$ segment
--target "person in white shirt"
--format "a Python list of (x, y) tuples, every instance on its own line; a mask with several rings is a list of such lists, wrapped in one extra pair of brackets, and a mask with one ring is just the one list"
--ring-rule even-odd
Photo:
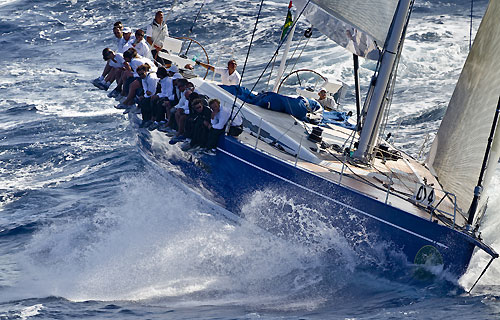
[(117, 50), (121, 53), (125, 52), (122, 50), (120, 51), (121, 47), (122, 49), (124, 44), (125, 44), (122, 31), (124, 27), (121, 21), (117, 21), (116, 23), (115, 21), (113, 28), (113, 32), (116, 38)]
[(134, 98), (136, 94), (137, 89), (141, 87), (140, 77), (137, 73), (137, 68), (142, 65), (146, 64), (150, 66), (150, 72), (156, 73), (157, 69), (154, 63), (149, 59), (137, 55), (137, 51), (133, 48), (129, 48), (123, 55), (125, 61), (124, 66), (125, 70), (122, 73), (123, 89), (121, 95), (127, 98), (122, 98), (121, 102), (116, 108), (120, 109), (124, 109), (128, 108), (133, 105)]
[[(233, 120), (229, 129), (228, 134), (235, 137), (242, 133), (242, 127), (243, 121), (241, 115), (238, 113), (237, 115), (237, 108), (234, 109), (226, 107), (222, 107), (218, 99), (211, 99), (209, 102), (209, 107), (212, 109), (211, 122), (209, 126), (209, 135), (208, 135), (205, 153), (212, 155), (214, 155), (216, 151), (216, 147), (218, 142), (219, 136), (224, 133), (225, 127), (232, 116)], [(233, 114), (231, 114), (233, 110)]]
[(335, 101), (331, 96), (327, 95), (327, 91), (323, 88), (322, 87), (318, 93), (319, 98), (317, 99), (316, 99), (323, 108), (327, 111), (332, 111), (336, 109), (337, 105)]
[(163, 22), (164, 17), (162, 11), (157, 11), (154, 19), (152, 23), (147, 27), (146, 32), (146, 40), (149, 45), (154, 59), (163, 65), (165, 64), (162, 58), (157, 55), (163, 48), (165, 39), (169, 36), (167, 24)]
[(192, 92), (191, 90), (185, 89), (179, 102), (176, 106), (175, 117), (176, 123), (178, 128), (177, 133), (175, 137), (169, 141), (170, 144), (174, 144), (177, 142), (184, 140), (185, 126), (186, 119), (189, 114), (189, 98)]
[(215, 67), (211, 65), (201, 62), (197, 60), (196, 64), (215, 72), (221, 75), (221, 81), (223, 85), (239, 85), (240, 83), (241, 77), (237, 70), (236, 71), (237, 65), (236, 60), (232, 59), (228, 61), (227, 68), (223, 68)]
[(116, 40), (117, 52), (122, 53), (125, 51), (124, 47), (127, 42), (124, 38), (123, 35), (123, 31), (122, 33), (123, 28), (114, 27), (113, 32), (116, 38)]
[(136, 38), (132, 36), (132, 29), (128, 27), (124, 27), (122, 31), (123, 33), (123, 39), (121, 51), (119, 47), (118, 52), (122, 53), (129, 49), (131, 46), (131, 42), (132, 44), (135, 39)]
[[(107, 62), (105, 67), (100, 77), (97, 78), (93, 80), (92, 81), (93, 84), (100, 89), (104, 90), (108, 90), (110, 83), (105, 82), (105, 77), (108, 75), (111, 70), (111, 68), (109, 64), (109, 62)], [(114, 23), (113, 32), (114, 34), (117, 39), (117, 46), (118, 52), (124, 52), (119, 50), (123, 48), (124, 40), (122, 31), (123, 27), (122, 22), (118, 21)]]
[(165, 114), (166, 114), (166, 107), (170, 108), (170, 101), (173, 101), (174, 97), (173, 92), (173, 83), (172, 78), (168, 75), (170, 74), (165, 67), (159, 67), (156, 74), (159, 79), (160, 90), (157, 94), (152, 97), (153, 117), (157, 123), (157, 125), (150, 129), (157, 129), (160, 131), (167, 132), (167, 126)]
[(151, 67), (147, 64), (143, 64), (137, 68), (137, 72), (139, 75), (144, 93), (144, 98), (151, 99), (151, 97), (155, 95), (156, 93), (157, 86), (158, 80), (157, 76), (153, 73), (150, 72)]
[(109, 87), (116, 79), (117, 83), (117, 87), (108, 94), (108, 97), (114, 97), (118, 96), (121, 91), (122, 82), (121, 81), (121, 76), (124, 66), (125, 61), (121, 53), (116, 53), (108, 48), (103, 49), (103, 59), (107, 62), (111, 69), (111, 70), (105, 78), (106, 84)]
[(163, 67), (159, 67), (157, 73), (158, 77), (160, 78), (161, 92), (157, 95), (159, 99), (168, 100), (168, 101), (172, 101), (175, 99), (174, 92), (173, 80), (171, 76), (169, 76), (169, 72)]
[(153, 59), (150, 49), (147, 43), (144, 39), (144, 32), (142, 29), (138, 29), (135, 33), (135, 37), (131, 37), (131, 38), (127, 43), (125, 47), (127, 49), (134, 47), (139, 55), (143, 57), (145, 57), (151, 60)]
[(140, 127), (145, 127), (151, 125), (152, 121), (156, 120), (153, 114), (153, 105), (151, 99), (155, 94), (158, 81), (158, 79), (154, 73), (150, 73), (150, 65), (144, 64), (137, 68), (137, 72), (141, 80), (142, 87), (143, 91), (143, 95), (139, 96), (139, 105), (141, 110), (142, 116), (142, 122)]

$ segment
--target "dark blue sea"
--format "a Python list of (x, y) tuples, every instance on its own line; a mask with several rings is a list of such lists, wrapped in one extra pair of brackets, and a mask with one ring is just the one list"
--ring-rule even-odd
[[(358, 254), (332, 230), (311, 223), (308, 233), (315, 240), (289, 242), (261, 231), (248, 221), (235, 222), (225, 210), (207, 197), (201, 189), (185, 186), (181, 171), (167, 160), (179, 156), (173, 150), (160, 162), (145, 155), (139, 147), (140, 137), (126, 116), (112, 106), (116, 103), (89, 83), (103, 70), (102, 49), (116, 47), (111, 27), (117, 19), (134, 29), (145, 28), (159, 8), (164, 10), (172, 36), (186, 36), (203, 1), (57, 0), (0, 0), (0, 319), (500, 319), (500, 261), (495, 261), (471, 295), (466, 293), (488, 261), (485, 253), (476, 253), (466, 274), (459, 280), (440, 275), (425, 283), (400, 281), (391, 277), (391, 269), (375, 273), (358, 266), (369, 257)], [(400, 66), (389, 122), (393, 142), (418, 158), (427, 134), (436, 132), (468, 52), (471, 3), (464, 0), (416, 1)], [(231, 56), (238, 60), (241, 73), (260, 1), (215, 0), (205, 5), (190, 35), (204, 46), (213, 64), (223, 65)], [(342, 80), (350, 89), (345, 98), (345, 109), (354, 110), (351, 55), (315, 31), (296, 65), (317, 70), (332, 80)], [(242, 82), (250, 88), (276, 49), (289, 1), (266, 1)], [(483, 220), (482, 235), (486, 242), (500, 251), (500, 199), (500, 170), (492, 180), (489, 207)], [(268, 195), (249, 202), (249, 209), (267, 211), (277, 200)], [(472, 23), (473, 38), (488, 2), (475, 0)], [(300, 38), (309, 22), (301, 21), (292, 48), (298, 56), (306, 40)], [(365, 89), (376, 63), (362, 60), (360, 74)], [(314, 208), (295, 207), (295, 214), (306, 224), (313, 219)], [(322, 260), (321, 253), (333, 245), (338, 253), (337, 261)], [(194, 45), (189, 58), (206, 59), (201, 50)], [(266, 75), (256, 89), (265, 90), (268, 80)], [(385, 249), (383, 244), (373, 244), (373, 248)]]

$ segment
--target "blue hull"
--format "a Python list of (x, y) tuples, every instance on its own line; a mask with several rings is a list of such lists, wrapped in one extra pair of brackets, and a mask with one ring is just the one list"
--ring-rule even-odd
[[(457, 277), (463, 274), (467, 268), (475, 246), (482, 246), (478, 241), (468, 235), (419, 217), (369, 197), (363, 194), (272, 157), (245, 145), (231, 137), (223, 137), (219, 142), (217, 156), (201, 156), (201, 159), (191, 158), (178, 160), (168, 159), (172, 164), (180, 167), (187, 178), (187, 183), (196, 186), (203, 185), (205, 189), (210, 191), (210, 196), (228, 210), (240, 216), (246, 215), (243, 209), (256, 192), (272, 192), (293, 200), (294, 205), (303, 205), (314, 209), (315, 214), (322, 223), (334, 227), (357, 252), (368, 252), (373, 243), (383, 243), (387, 251), (402, 253), (409, 264), (424, 261), (429, 251), (441, 261), (445, 271)], [(301, 228), (300, 223), (283, 224), (279, 216), (290, 214), (290, 209), (284, 206), (280, 208), (273, 208), (273, 217), (277, 224), (269, 223), (260, 226), (283, 237), (291, 236)], [(150, 144), (143, 140), (143, 147), (151, 148)]]

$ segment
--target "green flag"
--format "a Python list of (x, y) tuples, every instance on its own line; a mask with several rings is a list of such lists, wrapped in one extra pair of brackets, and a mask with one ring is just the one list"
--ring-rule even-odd
[(288, 11), (285, 22), (282, 28), (282, 32), (281, 36), (280, 41), (285, 37), (290, 27), (292, 26), (293, 22), (292, 14), (291, 12), (292, 2), (291, 0), (288, 7)]

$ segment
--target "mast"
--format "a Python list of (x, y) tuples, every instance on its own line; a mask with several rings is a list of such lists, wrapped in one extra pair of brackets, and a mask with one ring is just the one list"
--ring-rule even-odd
[(356, 130), (358, 131), (360, 130), (361, 120), (361, 112), (360, 103), (361, 99), (360, 94), (359, 73), (359, 60), (357, 55), (353, 54), (354, 71), (355, 89), (356, 101), (357, 121)]
[(382, 118), (384, 102), (387, 90), (395, 64), (401, 39), (404, 37), (404, 32), (408, 19), (408, 14), (412, 0), (400, 0), (398, 4), (396, 12), (394, 16), (391, 29), (380, 61), (380, 65), (377, 78), (376, 78), (371, 98), (368, 105), (366, 119), (364, 122), (363, 127), (359, 141), (358, 148), (354, 153), (354, 157), (363, 161), (368, 161), (372, 152), (377, 139), (380, 122)]

